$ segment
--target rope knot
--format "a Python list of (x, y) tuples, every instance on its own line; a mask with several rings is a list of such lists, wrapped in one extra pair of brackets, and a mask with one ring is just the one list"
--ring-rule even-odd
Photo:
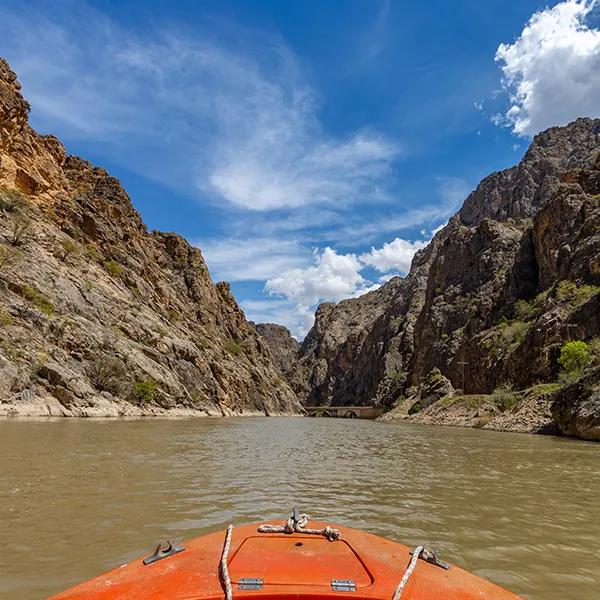
[(294, 509), (294, 513), (291, 517), (287, 519), (284, 525), (263, 524), (258, 527), (258, 533), (281, 533), (290, 534), (294, 533), (314, 535), (321, 535), (325, 537), (330, 541), (337, 541), (341, 539), (341, 533), (337, 529), (327, 526), (321, 529), (313, 529), (307, 527), (310, 517), (306, 514), (298, 514), (297, 509)]

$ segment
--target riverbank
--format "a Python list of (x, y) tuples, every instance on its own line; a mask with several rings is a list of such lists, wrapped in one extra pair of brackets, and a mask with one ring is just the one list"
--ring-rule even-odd
[(70, 406), (62, 404), (54, 395), (46, 396), (32, 396), (15, 403), (0, 403), (0, 418), (38, 418), (42, 417), (63, 418), (112, 418), (116, 419), (125, 418), (148, 417), (183, 418), (200, 418), (237, 417), (302, 416), (297, 412), (273, 412), (266, 409), (262, 411), (255, 409), (236, 411), (225, 405), (215, 405), (215, 408), (198, 409), (191, 406), (179, 405), (172, 407), (164, 407), (154, 404), (138, 405), (114, 397), (110, 398), (100, 396), (85, 405), (75, 404)]
[(553, 396), (559, 387), (555, 384), (542, 384), (521, 392), (509, 392), (504, 396), (493, 394), (447, 396), (422, 409), (416, 408), (414, 398), (405, 399), (399, 403), (390, 411), (382, 416), (379, 420), (386, 421), (400, 420), (418, 424), (465, 427), (508, 432), (562, 435), (552, 415)]

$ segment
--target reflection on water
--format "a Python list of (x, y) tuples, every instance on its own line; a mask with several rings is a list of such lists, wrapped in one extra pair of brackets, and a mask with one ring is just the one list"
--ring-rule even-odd
[(0, 421), (0, 540), (0, 597), (26, 599), (43, 597), (152, 550), (160, 539), (182, 540), (234, 523), (281, 517), (295, 504), (314, 516), (367, 530), (413, 545), (425, 541), (440, 551), (442, 557), (534, 600), (592, 599), (600, 596), (600, 445), (557, 438), (352, 420), (249, 418), (227, 419), (104, 421), (78, 420), (38, 421)]

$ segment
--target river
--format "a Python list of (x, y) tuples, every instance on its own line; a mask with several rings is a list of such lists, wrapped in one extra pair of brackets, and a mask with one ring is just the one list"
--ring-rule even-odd
[(236, 523), (287, 516), (294, 504), (313, 516), (364, 529), (413, 545), (424, 541), (436, 548), (443, 558), (534, 600), (600, 599), (600, 445), (560, 438), (355, 420), (291, 418), (233, 418), (229, 419), (0, 421), (0, 598), (38, 599), (151, 551), (160, 539), (182, 540)]

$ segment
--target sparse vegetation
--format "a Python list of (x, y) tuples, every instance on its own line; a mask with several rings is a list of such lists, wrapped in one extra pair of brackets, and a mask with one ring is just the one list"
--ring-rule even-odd
[(553, 382), (551, 383), (545, 383), (537, 384), (533, 386), (527, 390), (528, 395), (537, 396), (535, 397), (541, 396), (546, 394), (550, 394), (556, 391), (562, 387), (561, 383), (557, 382)]
[(586, 302), (600, 291), (600, 287), (593, 285), (586, 284), (579, 286), (574, 282), (567, 280), (562, 280), (557, 285), (555, 291), (555, 296), (558, 301), (569, 304), (573, 307), (575, 307)]
[(600, 360), (600, 336), (592, 339), (588, 342), (588, 349), (593, 361), (597, 361)]
[(49, 316), (53, 314), (55, 309), (51, 301), (47, 298), (38, 290), (25, 284), (21, 289), (21, 296), (36, 306), (40, 311)]
[(504, 318), (499, 324), (500, 332), (500, 342), (504, 345), (520, 345), (524, 339), (529, 326), (529, 324), (520, 320), (508, 321)]
[(15, 189), (2, 188), (0, 191), (0, 210), (12, 213), (21, 212), (27, 207), (27, 201), (24, 195), (19, 190)]
[(0, 327), (3, 327), (11, 325), (13, 321), (13, 317), (12, 316), (9, 312), (4, 309), (0, 308)]
[(511, 384), (505, 383), (495, 389), (492, 395), (492, 400), (496, 407), (503, 412), (512, 409), (518, 402), (518, 395), (515, 393)]
[(25, 245), (29, 240), (31, 236), (32, 226), (32, 220), (19, 214), (13, 219), (10, 228), (10, 234), (7, 241), (14, 247), (20, 247)]
[(0, 270), (14, 263), (17, 259), (20, 251), (12, 247), (0, 246)]
[(121, 395), (125, 387), (127, 379), (127, 373), (125, 365), (121, 360), (115, 357), (107, 356), (99, 356), (90, 363), (86, 371), (92, 385), (99, 391), (106, 391), (116, 395)]
[(169, 322), (174, 323), (178, 322), (180, 319), (180, 314), (178, 310), (170, 306), (167, 312), (167, 317), (169, 321)]
[(124, 271), (124, 267), (117, 262), (113, 260), (108, 260), (103, 263), (104, 268), (109, 275), (115, 278), (122, 278)]
[(85, 252), (87, 256), (91, 259), (99, 262), (102, 258), (102, 255), (95, 245), (91, 243), (87, 243), (85, 247)]
[(526, 321), (532, 318), (535, 313), (535, 309), (533, 305), (529, 302), (523, 299), (516, 301), (514, 308), (516, 318), (522, 321)]
[(226, 341), (223, 346), (226, 351), (230, 354), (234, 356), (238, 356), (242, 352), (244, 348), (242, 344), (238, 342), (234, 341)]
[(79, 249), (76, 243), (74, 242), (70, 238), (66, 238), (61, 241), (62, 253), (62, 260), (65, 261), (68, 256), (77, 254)]
[(402, 323), (404, 319), (405, 318), (401, 315), (394, 317), (390, 322), (391, 325), (396, 328), (400, 326)]
[(403, 380), (406, 378), (407, 374), (405, 371), (401, 371), (392, 369), (392, 370), (387, 371), (386, 376), (390, 379), (399, 380)]
[(416, 414), (420, 412), (422, 409), (422, 405), (417, 401), (409, 408), (408, 413), (410, 415)]
[(150, 378), (139, 378), (134, 382), (131, 395), (133, 400), (139, 403), (151, 403), (155, 398), (156, 391), (158, 386), (157, 382)]

